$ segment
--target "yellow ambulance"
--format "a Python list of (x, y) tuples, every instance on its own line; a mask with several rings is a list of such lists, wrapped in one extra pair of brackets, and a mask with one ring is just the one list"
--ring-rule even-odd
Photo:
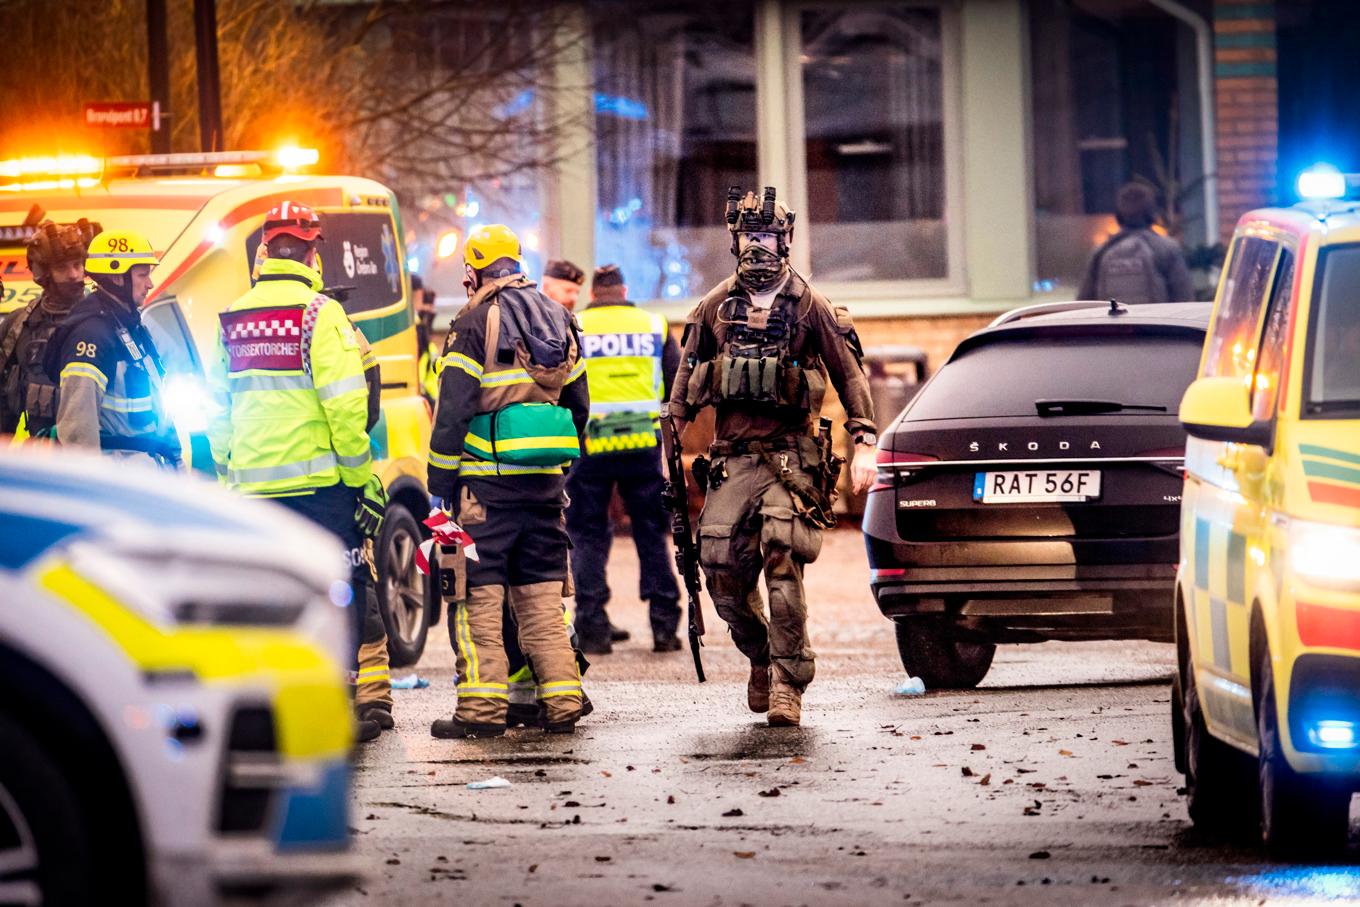
[(1252, 211), (1239, 221), (1228, 252), (1198, 375), (1181, 402), (1180, 417), (1188, 432), (1175, 611), (1178, 669), (1172, 696), (1177, 766), (1186, 776), (1189, 812), (1196, 825), (1218, 833), (1260, 829), (1261, 840), (1274, 856), (1325, 859), (1345, 847), (1351, 794), (1360, 788), (1360, 203), (1344, 201), (1348, 182), (1338, 173), (1320, 182), (1326, 197), (1289, 208)]
[(85, 217), (103, 229), (132, 229), (147, 236), (161, 258), (144, 314), (167, 369), (166, 400), (194, 469), (213, 473), (205, 432), (211, 400), (204, 383), (203, 358), (215, 342), (219, 313), (249, 288), (266, 212), (284, 200), (306, 204), (321, 212), (325, 233), (320, 252), (324, 280), (379, 355), (383, 385), (382, 418), (372, 433), (376, 468), (386, 482), (391, 500), (377, 554), (381, 576), (379, 587), (394, 665), (417, 661), (439, 602), (415, 567), (415, 553), (429, 507), (423, 479), (432, 416), (418, 385), (413, 309), (400, 214), (393, 192), (381, 184), (359, 177), (308, 174), (318, 157), (315, 149), (286, 148), (278, 150), (129, 156), (34, 158), (0, 162), (0, 276), (5, 284), (0, 313), (20, 307), (41, 293), (26, 268), (25, 245), (33, 227), (45, 217), (64, 224)]

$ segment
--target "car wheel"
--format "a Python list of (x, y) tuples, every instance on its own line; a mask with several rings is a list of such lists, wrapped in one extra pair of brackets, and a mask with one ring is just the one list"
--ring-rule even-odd
[(397, 503), (389, 503), (378, 542), (379, 602), (387, 635), (390, 663), (395, 667), (411, 665), (418, 661), (423, 651), (429, 627), (426, 581), (416, 565), (416, 552), (422, 540), (419, 525), (408, 509)]
[(1215, 837), (1244, 838), (1257, 823), (1250, 757), (1209, 734), (1198, 698), (1198, 690), (1192, 666), (1187, 666), (1178, 686), (1184, 714), (1177, 724), (1184, 737), (1182, 745), (1188, 814), (1195, 827)]
[(930, 618), (915, 618), (895, 621), (897, 647), (903, 665), (908, 674), (921, 678), (927, 690), (938, 689), (970, 689), (976, 687), (988, 672), (996, 650), (995, 643), (977, 642), (960, 639), (949, 621)]
[(1257, 664), (1259, 687), (1256, 706), (1258, 735), (1258, 770), (1260, 794), (1260, 825), (1262, 841), (1271, 858), (1320, 861), (1339, 854), (1346, 847), (1351, 792), (1321, 779), (1300, 775), (1292, 769), (1285, 758), (1280, 732), (1272, 666), (1267, 645), (1261, 645)]
[(0, 799), (0, 904), (41, 905), (45, 907), (87, 904), (97, 902), (90, 884), (92, 872), (86, 823), (73, 787), (38, 741), (20, 725), (0, 715)]

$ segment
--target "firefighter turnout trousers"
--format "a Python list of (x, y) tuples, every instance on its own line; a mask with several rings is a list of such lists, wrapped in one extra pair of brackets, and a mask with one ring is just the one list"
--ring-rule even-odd
[(351, 569), (352, 598), (348, 608), (351, 620), (351, 630), (357, 654), (350, 670), (356, 682), (355, 697), (357, 706), (377, 704), (390, 709), (392, 701), (385, 629), (379, 609), (372, 569), (365, 553), (365, 541), (355, 521), (359, 490), (339, 483), (299, 495), (267, 498), (320, 526), (335, 535), (344, 546)]
[[(562, 610), (563, 583), (566, 575), (568, 543), (560, 507), (553, 505), (498, 505), (477, 500), (475, 479), (462, 488), (457, 520), (475, 542), (478, 560), (457, 558), (466, 565), (466, 597), (451, 600), (451, 636), (456, 651), (458, 677), (456, 719), (468, 724), (490, 725), (505, 724), (509, 693), (509, 665), (503, 641), (503, 608), (506, 604), (517, 629), (518, 642), (537, 680), (537, 698), (542, 702), (548, 723), (568, 721), (580, 714), (583, 693), (578, 665)], [(453, 564), (455, 553), (446, 549), (440, 561)]]
[[(698, 528), (700, 560), (717, 613), (726, 621), (737, 648), (755, 665), (772, 664), (775, 679), (802, 691), (812, 681), (815, 671), (814, 654), (808, 643), (803, 582), (803, 567), (817, 558), (822, 544), (821, 532), (796, 515), (792, 496), (758, 454), (714, 456), (711, 472), (726, 471), (726, 479), (716, 488), (708, 491)], [(775, 454), (781, 463), (808, 482), (819, 455), (813, 439), (801, 438), (797, 449)], [(763, 572), (769, 597), (769, 617), (762, 610), (757, 586)]]

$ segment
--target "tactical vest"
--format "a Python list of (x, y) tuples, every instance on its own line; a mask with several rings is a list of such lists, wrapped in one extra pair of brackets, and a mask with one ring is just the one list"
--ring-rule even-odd
[(44, 367), (44, 356), (49, 343), (69, 312), (53, 313), (40, 305), (45, 295), (30, 303), (6, 323), (4, 336), (0, 338), (0, 370), (3, 374), (3, 385), (0, 390), (4, 397), (5, 409), (16, 416), (23, 414), (28, 436), (41, 436), (49, 434), (55, 425), (58, 405), (58, 386), (48, 375)]
[(801, 282), (801, 292), (796, 297), (781, 292), (767, 310), (753, 306), (745, 292), (726, 283), (717, 289), (728, 294), (717, 307), (713, 325), (703, 322), (686, 324), (686, 349), (690, 330), (703, 331), (691, 362), (692, 368), (686, 392), (686, 405), (697, 408), (712, 404), (774, 409), (789, 408), (817, 413), (825, 393), (826, 379), (820, 356), (808, 348), (808, 332), (800, 326), (811, 301), (811, 289)]

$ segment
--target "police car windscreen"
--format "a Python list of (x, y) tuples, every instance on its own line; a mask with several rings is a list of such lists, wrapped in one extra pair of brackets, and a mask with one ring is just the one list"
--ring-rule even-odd
[[(981, 344), (945, 365), (910, 407), (910, 420), (1036, 416), (1036, 400), (1096, 400), (1164, 407), (1168, 418), (1175, 419), (1181, 398), (1197, 370), (1203, 337), (1192, 333), (1166, 335), (1121, 333), (1101, 336), (1014, 336)], [(1117, 417), (1161, 415), (1147, 410), (1128, 410), (1108, 414)]]

